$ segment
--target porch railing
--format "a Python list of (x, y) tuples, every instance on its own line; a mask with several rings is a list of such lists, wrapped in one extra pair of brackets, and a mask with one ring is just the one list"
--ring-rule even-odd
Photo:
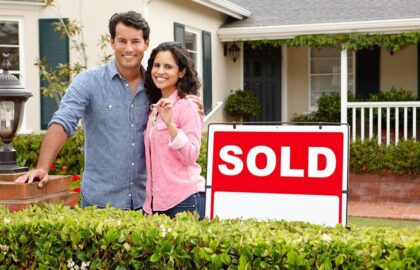
[(209, 113), (205, 115), (203, 122), (206, 124), (217, 111), (222, 108), (223, 103), (222, 101), (218, 101), (215, 106)]
[[(419, 121), (417, 113), (420, 112), (420, 102), (414, 101), (408, 102), (347, 102), (347, 112), (351, 113), (348, 118), (351, 129), (351, 135), (353, 142), (359, 136), (362, 141), (367, 137), (371, 139), (376, 135), (380, 145), (384, 139), (388, 146), (392, 140), (396, 145), (400, 139), (400, 128), (402, 132), (401, 136), (404, 140), (411, 139), (417, 140), (417, 129), (419, 125)], [(385, 138), (383, 138), (383, 127), (385, 130)], [(400, 120), (402, 121), (400, 125)]]

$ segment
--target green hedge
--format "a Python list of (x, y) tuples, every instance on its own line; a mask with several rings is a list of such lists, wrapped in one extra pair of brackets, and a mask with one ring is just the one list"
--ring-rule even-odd
[[(409, 174), (413, 175), (420, 174), (420, 142), (410, 140), (406, 141), (401, 141), (396, 145), (377, 145), (377, 139), (351, 142), (350, 149), (350, 170), (354, 172), (391, 172), (399, 174)], [(76, 134), (68, 140), (61, 150), (56, 162), (56, 168), (50, 173), (55, 174), (65, 174), (80, 175), (83, 169), (83, 132), (79, 129)], [(19, 165), (24, 166), (32, 167), (36, 166), (40, 146), (43, 135), (26, 135), (14, 137), (13, 146), (17, 149)], [(206, 177), (207, 151), (207, 134), (203, 133), (202, 145), (198, 162), (202, 168), (202, 175)]]
[(349, 230), (340, 226), (330, 227), (298, 222), (242, 220), (208, 220), (198, 221), (196, 216), (184, 213), (172, 220), (165, 216), (143, 216), (140, 212), (111, 209), (99, 210), (92, 208), (82, 210), (78, 208), (71, 209), (57, 205), (51, 205), (43, 209), (33, 207), (20, 212), (10, 213), (4, 208), (0, 208), (0, 270), (7, 269), (420, 269), (420, 230), (414, 229), (374, 228), (353, 227)]
[(387, 146), (383, 144), (379, 145), (376, 138), (371, 139), (373, 140), (364, 140), (366, 141), (357, 140), (351, 143), (350, 150), (350, 170), (354, 172), (372, 172), (406, 174), (413, 175), (420, 174), (420, 143), (412, 140), (403, 141), (399, 141), (398, 145), (389, 145)]
[[(68, 139), (60, 151), (50, 173), (55, 174), (81, 175), (84, 165), (84, 134), (83, 129), (79, 128), (74, 132), (73, 136)], [(32, 134), (30, 135), (22, 135), (14, 137), (12, 144), (17, 152), (17, 161), (19, 166), (22, 166), (31, 168), (35, 168), (38, 160), (39, 152), (44, 135), (42, 134)]]

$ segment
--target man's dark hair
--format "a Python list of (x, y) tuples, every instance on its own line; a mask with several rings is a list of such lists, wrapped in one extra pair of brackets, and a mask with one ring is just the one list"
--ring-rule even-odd
[(114, 13), (116, 14), (112, 15), (109, 21), (109, 31), (112, 39), (114, 39), (116, 34), (116, 25), (121, 22), (126, 26), (130, 26), (133, 27), (138, 30), (143, 30), (143, 37), (144, 41), (149, 39), (150, 29), (148, 24), (145, 19), (144, 19), (140, 13), (133, 11), (127, 11), (129, 12)]

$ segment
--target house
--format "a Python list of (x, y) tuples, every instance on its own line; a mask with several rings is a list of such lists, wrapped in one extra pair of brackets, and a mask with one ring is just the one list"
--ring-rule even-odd
[[(55, 34), (55, 40), (48, 40), (54, 34), (48, 20), (57, 19), (59, 15), (70, 20), (81, 18), (84, 28), (90, 67), (98, 63), (100, 56), (96, 45), (100, 34), (106, 33), (107, 21), (114, 12), (132, 9), (141, 12), (151, 25), (151, 48), (163, 41), (172, 40), (183, 42), (193, 57), (203, 82), (202, 95), (206, 111), (211, 116), (207, 122), (221, 122), (230, 120), (218, 105), (226, 99), (231, 90), (242, 89), (253, 91), (261, 101), (263, 110), (259, 121), (290, 121), (295, 113), (303, 113), (315, 110), (317, 98), (324, 93), (351, 91), (354, 95), (363, 97), (371, 93), (388, 90), (392, 87), (410, 90), (415, 96), (420, 96), (420, 79), (418, 35), (420, 28), (420, 2), (415, 0), (391, 0), (386, 2), (378, 0), (348, 0), (344, 1), (312, 0), (291, 1), (283, 0), (261, 0), (257, 2), (250, 0), (124, 0), (119, 1), (105, 0), (74, 1), (56, 0), (56, 13), (41, 0), (0, 1), (0, 26), (12, 22), (14, 44), (8, 44), (0, 28), (0, 50), (8, 46), (19, 54), (19, 64), (14, 71), (28, 89), (32, 90), (34, 97), (28, 100), (24, 128), (37, 132), (44, 130), (54, 106), (53, 99), (41, 97), (39, 90), (40, 83), (38, 69), (32, 65), (36, 58), (62, 51), (56, 62), (77, 60), (69, 45)], [(307, 42), (295, 47), (278, 41), (297, 40), (304, 35), (377, 34), (397, 34), (406, 32), (415, 33), (405, 49), (395, 52), (384, 46), (374, 46), (368, 49), (350, 50), (338, 48), (313, 47)], [(239, 48), (239, 55), (234, 61), (229, 53), (234, 48)], [(262, 45), (264, 40), (267, 44), (254, 49), (252, 43)], [(6, 32), (5, 36), (12, 35)]]

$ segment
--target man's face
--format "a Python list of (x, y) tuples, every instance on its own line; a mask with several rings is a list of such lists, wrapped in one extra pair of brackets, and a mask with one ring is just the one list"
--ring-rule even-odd
[(118, 23), (116, 26), (116, 31), (115, 38), (111, 40), (111, 45), (114, 51), (115, 55), (116, 62), (119, 69), (128, 70), (139, 70), (144, 53), (149, 45), (149, 40), (143, 40), (143, 30), (138, 30), (133, 27), (124, 25), (123, 23)]

